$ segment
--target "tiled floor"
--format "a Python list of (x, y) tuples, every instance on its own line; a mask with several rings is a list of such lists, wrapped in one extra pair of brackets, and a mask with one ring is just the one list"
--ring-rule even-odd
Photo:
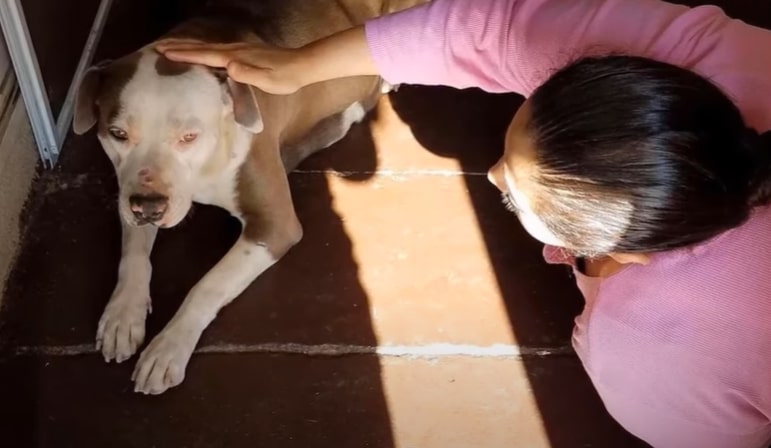
[[(643, 447), (608, 417), (568, 344), (573, 319), (582, 303), (566, 270), (543, 263), (538, 248), (500, 204), (483, 171), (499, 156), (503, 132), (519, 98), (439, 88), (404, 88), (381, 103), (370, 121), (354, 128), (344, 141), (301, 166), (291, 177), (295, 203), (305, 228), (305, 240), (221, 313), (205, 334), (181, 386), (155, 398), (133, 394), (129, 377), (134, 363), (105, 364), (92, 346), (97, 320), (114, 286), (119, 250), (119, 229), (115, 206), (116, 182), (94, 136), (70, 137), (59, 167), (38, 180), (26, 214), (26, 240), (7, 290), (0, 330), (0, 439), (5, 447), (93, 447), (446, 448)], [(153, 303), (148, 338), (159, 331), (200, 276), (229, 248), (239, 227), (220, 210), (199, 206), (191, 218), (178, 228), (162, 232), (154, 252)], [(121, 54), (154, 35), (163, 17), (137, 32), (133, 27), (151, 8), (152, 1), (118, 2), (101, 51), (106, 57)]]
[[(483, 177), (484, 169), (497, 154), (506, 121), (519, 100), (444, 89), (406, 88), (381, 104), (371, 122), (355, 128), (341, 144), (305, 164), (291, 178), (297, 208), (305, 227), (305, 240), (228, 307), (206, 332), (183, 385), (160, 397), (137, 396), (131, 392), (130, 365), (105, 365), (93, 349), (94, 326), (115, 282), (119, 238), (113, 175), (93, 136), (71, 138), (60, 167), (40, 180), (30, 206), (27, 239), (7, 293), (2, 337), (7, 341), (0, 382), (3, 400), (2, 433), (24, 446), (135, 446), (402, 447), (441, 448), (468, 447), (629, 446), (633, 440), (608, 418), (568, 345), (572, 320), (581, 303), (566, 270), (543, 264), (538, 246), (527, 237)], [(200, 206), (180, 228), (162, 232), (154, 252), (153, 313), (149, 319), (150, 333), (156, 333), (170, 317), (190, 287), (222, 255), (237, 234), (238, 226), (219, 210)]]

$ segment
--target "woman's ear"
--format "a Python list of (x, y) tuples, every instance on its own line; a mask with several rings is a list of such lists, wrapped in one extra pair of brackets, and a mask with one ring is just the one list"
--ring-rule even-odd
[(645, 265), (649, 264), (650, 260), (650, 255), (642, 253), (612, 253), (608, 256), (618, 263), (623, 265), (630, 264), (636, 264)]

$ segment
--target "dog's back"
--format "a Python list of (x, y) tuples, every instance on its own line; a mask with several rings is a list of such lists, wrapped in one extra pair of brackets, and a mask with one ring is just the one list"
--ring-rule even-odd
[(300, 46), (354, 26), (362, 24), (367, 20), (383, 14), (394, 12), (429, 1), (427, 0), (219, 0), (210, 0), (203, 5), (194, 18), (171, 31), (166, 37), (192, 38), (211, 42), (226, 43), (256, 38), (270, 44), (292, 48)]

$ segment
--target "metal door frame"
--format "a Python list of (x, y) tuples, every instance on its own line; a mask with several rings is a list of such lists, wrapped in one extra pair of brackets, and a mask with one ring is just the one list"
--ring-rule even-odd
[(112, 0), (101, 0), (90, 31), (58, 117), (54, 119), (35, 51), (20, 0), (0, 0), (0, 26), (4, 35), (19, 86), (32, 128), (37, 148), (41, 159), (47, 168), (53, 168), (57, 163), (64, 141), (68, 134), (72, 119), (75, 97), (79, 81), (91, 63), (98, 44), (112, 4)]

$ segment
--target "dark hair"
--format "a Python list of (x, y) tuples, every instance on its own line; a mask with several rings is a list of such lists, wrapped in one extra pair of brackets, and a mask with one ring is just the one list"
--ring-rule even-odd
[(754, 206), (767, 204), (771, 198), (771, 133), (761, 134), (747, 127), (738, 109), (719, 88), (695, 73), (672, 65), (638, 57), (608, 56), (582, 59), (560, 70), (531, 95), (529, 128), (536, 154), (534, 209), (545, 224), (569, 249), (581, 255), (662, 251), (702, 242), (743, 223)]

